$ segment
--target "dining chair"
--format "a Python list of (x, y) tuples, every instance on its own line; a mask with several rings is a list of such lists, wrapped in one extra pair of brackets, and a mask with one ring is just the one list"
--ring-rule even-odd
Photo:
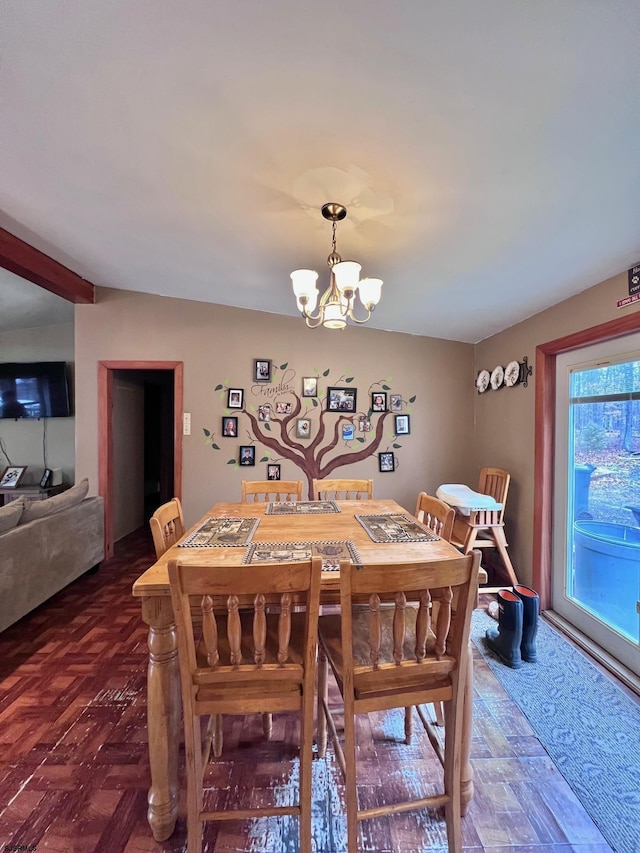
[(352, 500), (373, 499), (373, 479), (334, 479), (326, 478), (324, 479), (313, 479), (313, 488), (314, 500)]
[(242, 480), (242, 488), (241, 499), (243, 503), (250, 502), (291, 501), (302, 501), (303, 481), (250, 481)]
[(478, 492), (493, 497), (496, 502), (501, 505), (500, 509), (472, 510), (468, 516), (456, 509), (451, 542), (467, 553), (476, 548), (497, 548), (511, 584), (516, 586), (519, 582), (507, 551), (508, 546), (504, 530), (504, 515), (511, 476), (506, 470), (495, 468), (482, 468), (479, 478)]
[(150, 519), (150, 524), (157, 560), (184, 535), (185, 529), (181, 500), (175, 496), (172, 500), (160, 506), (153, 514)]
[[(318, 614), (322, 561), (319, 556), (306, 561), (233, 567), (215, 562), (215, 554), (206, 565), (169, 560), (168, 570), (176, 627), (183, 708), (186, 763), (188, 853), (202, 851), (203, 825), (206, 821), (240, 820), (252, 817), (298, 815), (300, 853), (311, 853), (311, 781)], [(260, 806), (245, 805), (207, 809), (202, 782), (215, 734), (213, 730), (222, 716), (284, 711), (300, 713), (300, 778), (298, 804), (279, 805), (274, 791), (274, 803)], [(193, 615), (189, 596), (200, 599), (199, 615)], [(201, 717), (206, 720), (203, 739)]]
[[(449, 542), (451, 541), (455, 512), (448, 504), (422, 491), (418, 494), (415, 513), (417, 519), (441, 538)], [(413, 734), (413, 706), (405, 708), (405, 744), (410, 745)], [(434, 706), (435, 721), (438, 726), (444, 726), (444, 710), (441, 702), (435, 702)], [(424, 725), (425, 711), (421, 706), (417, 706), (416, 711)], [(438, 602), (432, 602), (433, 617), (437, 617)]]
[[(347, 848), (350, 853), (358, 851), (358, 821), (384, 815), (444, 805), (449, 851), (461, 851), (461, 757), (465, 691), (470, 664), (469, 640), (471, 616), (477, 592), (480, 551), (468, 555), (427, 562), (352, 565), (347, 560), (340, 563), (340, 612), (321, 616), (319, 620), (318, 698), (318, 747), (321, 758), (325, 751), (327, 725), (345, 781), (347, 816)], [(444, 783), (436, 794), (359, 809), (357, 784), (355, 715), (441, 701), (445, 707), (444, 750), (433, 726), (427, 727), (430, 741), (444, 769)], [(344, 742), (342, 746), (328, 702), (327, 677), (330, 664), (343, 700)], [(430, 603), (437, 596), (440, 606), (436, 623), (431, 622)], [(382, 762), (381, 748), (376, 744), (378, 758)], [(410, 601), (419, 602), (418, 606), (407, 606)], [(431, 778), (426, 785), (432, 789)]]

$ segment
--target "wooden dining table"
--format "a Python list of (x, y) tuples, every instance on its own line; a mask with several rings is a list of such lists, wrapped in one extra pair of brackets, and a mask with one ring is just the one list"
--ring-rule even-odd
[[(362, 501), (336, 501), (331, 512), (292, 512), (288, 514), (269, 514), (268, 503), (218, 503), (187, 531), (184, 537), (136, 580), (133, 586), (133, 595), (141, 599), (142, 618), (148, 626), (147, 719), (151, 785), (148, 795), (148, 819), (155, 841), (165, 841), (173, 832), (177, 816), (179, 795), (178, 772), (178, 756), (181, 739), (181, 702), (176, 630), (171, 601), (167, 565), (172, 558), (196, 564), (216, 563), (242, 566), (247, 556), (249, 546), (184, 547), (185, 543), (210, 519), (257, 519), (250, 544), (273, 543), (352, 542), (362, 564), (388, 563), (395, 561), (422, 561), (459, 557), (460, 552), (446, 540), (375, 542), (356, 516), (411, 514), (393, 500), (366, 500)], [(472, 771), (469, 760), (472, 719), (472, 657), (470, 653), (463, 733), (462, 803), (464, 813), (473, 795)], [(339, 602), (339, 571), (323, 571), (321, 601), (324, 605)], [(480, 583), (486, 582), (486, 576), (481, 569)]]

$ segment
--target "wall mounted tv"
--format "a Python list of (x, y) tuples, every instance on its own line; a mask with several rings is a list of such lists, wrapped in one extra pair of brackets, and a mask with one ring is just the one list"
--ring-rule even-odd
[(65, 362), (35, 362), (31, 363), (0, 363), (0, 419), (66, 417), (72, 415), (67, 366)]

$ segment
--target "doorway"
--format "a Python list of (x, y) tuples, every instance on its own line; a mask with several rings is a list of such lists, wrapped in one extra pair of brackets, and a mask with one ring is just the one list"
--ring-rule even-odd
[(182, 465), (182, 440), (181, 429), (183, 382), (183, 364), (179, 362), (99, 362), (98, 371), (98, 399), (99, 487), (105, 501), (105, 556), (113, 556), (114, 542), (131, 530), (147, 523), (149, 517), (158, 506), (175, 496), (181, 497)]
[(582, 348), (559, 356), (556, 363), (556, 408), (555, 441), (556, 478), (554, 500), (552, 608), (616, 659), (639, 676), (640, 610), (640, 333), (620, 339)]

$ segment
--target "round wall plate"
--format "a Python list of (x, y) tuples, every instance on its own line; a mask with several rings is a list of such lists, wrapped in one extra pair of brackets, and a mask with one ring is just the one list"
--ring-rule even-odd
[(520, 366), (519, 361), (515, 360), (508, 363), (505, 369), (504, 381), (505, 387), (512, 387), (518, 384), (520, 376)]
[(502, 386), (504, 379), (504, 368), (499, 365), (494, 368), (491, 374), (490, 379), (490, 384), (492, 389), (496, 390)]
[(478, 373), (475, 384), (477, 389), (479, 393), (484, 393), (488, 389), (490, 381), (490, 374), (488, 370), (482, 370)]

